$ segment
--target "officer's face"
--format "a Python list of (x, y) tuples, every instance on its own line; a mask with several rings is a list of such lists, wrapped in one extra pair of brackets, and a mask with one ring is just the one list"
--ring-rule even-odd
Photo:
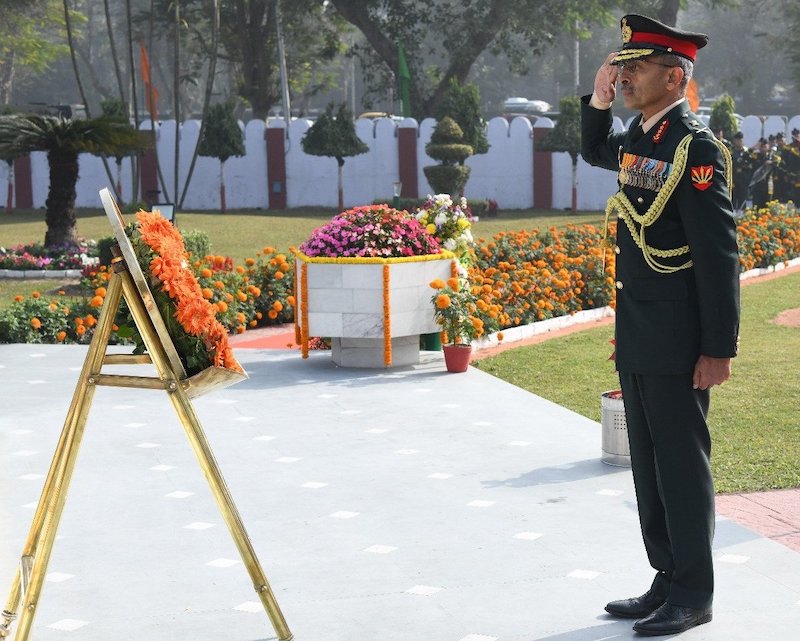
[(680, 68), (673, 67), (651, 59), (638, 59), (625, 62), (619, 65), (619, 83), (625, 106), (630, 109), (641, 111), (646, 119), (658, 112), (676, 99), (674, 92), (678, 85), (673, 81), (677, 77), (679, 82), (681, 72)]

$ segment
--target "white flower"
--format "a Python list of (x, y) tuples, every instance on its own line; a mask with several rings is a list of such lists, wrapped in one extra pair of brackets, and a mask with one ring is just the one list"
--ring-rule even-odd
[(455, 239), (450, 238), (445, 240), (444, 244), (444, 248), (448, 250), (449, 251), (454, 251), (457, 245), (457, 243)]
[(436, 215), (434, 219), (434, 222), (439, 228), (447, 222), (448, 218), (446, 213), (441, 212)]
[(433, 197), (434, 202), (437, 207), (450, 207), (452, 204), (452, 200), (449, 194), (438, 194)]

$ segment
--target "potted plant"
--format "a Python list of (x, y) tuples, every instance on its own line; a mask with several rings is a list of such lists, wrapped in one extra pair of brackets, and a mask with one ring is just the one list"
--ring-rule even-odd
[(297, 294), (296, 335), (306, 358), (310, 336), (324, 336), (332, 338), (332, 357), (335, 364), (350, 367), (383, 367), (414, 364), (419, 361), (419, 335), (436, 331), (438, 327), (433, 317), (427, 285), (432, 278), (447, 278), (458, 273), (457, 262), (451, 252), (442, 249), (439, 243), (413, 215), (382, 205), (357, 207), (343, 212), (318, 229), (296, 250), (295, 290)]
[[(444, 248), (454, 253), (458, 259), (461, 275), (466, 275), (466, 269), (475, 261), (475, 245), (471, 230), (471, 224), (474, 218), (464, 196), (455, 203), (449, 194), (444, 194), (429, 195), (424, 203), (413, 212), (414, 216), (425, 226), (426, 230), (438, 240)], [(422, 343), (424, 349), (432, 351), (442, 351), (442, 346), (439, 331), (421, 335)]]
[(438, 278), (429, 284), (436, 291), (431, 299), (434, 309), (434, 317), (442, 332), (443, 351), (447, 370), (451, 372), (463, 372), (467, 370), (472, 349), (471, 342), (483, 334), (483, 321), (475, 316), (477, 300), (466, 279), (452, 276), (445, 282)]

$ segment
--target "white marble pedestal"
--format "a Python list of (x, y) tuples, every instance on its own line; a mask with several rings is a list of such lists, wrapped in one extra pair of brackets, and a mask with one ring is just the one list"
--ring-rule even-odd
[[(440, 331), (433, 317), (431, 280), (451, 278), (453, 258), (447, 255), (406, 260), (361, 259), (351, 263), (344, 259), (318, 259), (296, 256), (298, 319), (307, 336), (332, 337), (334, 363), (346, 367), (385, 367), (386, 340), (391, 339), (391, 366), (409, 365), (419, 362), (419, 335)], [(389, 268), (388, 288), (384, 293), (384, 264)], [(307, 292), (304, 298), (302, 271), (305, 264)], [(388, 319), (388, 331), (384, 321)]]

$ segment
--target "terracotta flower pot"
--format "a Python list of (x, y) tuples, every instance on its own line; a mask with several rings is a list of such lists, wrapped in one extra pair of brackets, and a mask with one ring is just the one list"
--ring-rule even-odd
[(471, 345), (454, 344), (442, 345), (447, 372), (458, 373), (465, 372), (468, 367), (472, 349)]

